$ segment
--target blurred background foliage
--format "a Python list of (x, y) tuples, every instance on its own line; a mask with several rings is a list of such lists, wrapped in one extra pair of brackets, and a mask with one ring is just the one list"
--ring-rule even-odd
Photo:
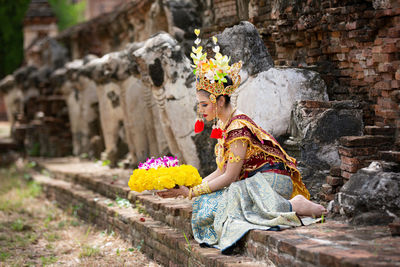
[(69, 0), (48, 0), (53, 10), (56, 15), (58, 22), (57, 21), (59, 32), (66, 29), (79, 23), (84, 21), (85, 17), (84, 16), (86, 5), (86, 1), (81, 1), (77, 3), (73, 3)]
[(18, 68), (23, 60), (23, 20), (31, 0), (0, 0), (0, 79), (11, 73), (17, 68)]
[[(0, 0), (0, 79), (11, 73), (21, 65), (23, 61), (24, 52), (23, 51), (23, 22), (25, 14), (29, 6), (30, 0)], [(71, 0), (48, 0), (57, 18), (58, 29), (61, 31), (67, 28), (84, 21), (84, 14), (86, 6), (86, 1), (81, 1), (77, 3), (72, 3)]]

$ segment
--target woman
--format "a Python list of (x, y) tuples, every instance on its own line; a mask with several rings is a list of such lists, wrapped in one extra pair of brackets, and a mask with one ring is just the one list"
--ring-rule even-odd
[(273, 137), (259, 127), (246, 115), (232, 106), (230, 102), (230, 96), (240, 83), (239, 73), (241, 66), (241, 62), (228, 66), (228, 57), (220, 55), (218, 46), (215, 46), (215, 59), (207, 59), (202, 52), (201, 47), (193, 48), (192, 58), (195, 64), (195, 70), (197, 81), (196, 86), (197, 90), (196, 95), (199, 106), (199, 112), (207, 121), (218, 120), (210, 136), (218, 139), (215, 151), (218, 168), (204, 179), (202, 184), (190, 189), (184, 186), (158, 193), (161, 197), (168, 198), (182, 195), (189, 198), (196, 197), (193, 204), (192, 227), (195, 239), (200, 243), (219, 248), (224, 252), (233, 245), (245, 234), (252, 229), (262, 229), (266, 230), (280, 225), (297, 226), (303, 225), (298, 216), (320, 216), (326, 212), (325, 208), (308, 200), (310, 195), (301, 180), (300, 174), (296, 167), (296, 161), (287, 154)]

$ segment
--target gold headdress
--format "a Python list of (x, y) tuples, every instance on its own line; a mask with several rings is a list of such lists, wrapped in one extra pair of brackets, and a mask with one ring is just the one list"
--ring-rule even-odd
[[(209, 99), (212, 103), (216, 103), (218, 95), (226, 95), (230, 96), (239, 85), (240, 85), (241, 79), (239, 72), (242, 66), (242, 62), (240, 61), (230, 66), (229, 65), (230, 57), (220, 54), (220, 48), (217, 44), (217, 38), (213, 37), (214, 48), (212, 49), (215, 54), (215, 58), (207, 58), (207, 53), (202, 53), (202, 46), (199, 46), (201, 39), (199, 38), (200, 30), (196, 29), (195, 33), (197, 37), (195, 41), (196, 47), (192, 47), (191, 57), (193, 60), (194, 65), (191, 66), (194, 68), (193, 72), (196, 76), (196, 90), (204, 90), (210, 93)], [(217, 121), (215, 121), (210, 138), (222, 138), (222, 129), (217, 125)], [(201, 132), (204, 128), (204, 123), (202, 119), (198, 117), (195, 124), (195, 133)], [(226, 87), (223, 86), (227, 81), (227, 75), (231, 78), (233, 84)], [(218, 114), (217, 105), (215, 107), (215, 114)]]
[[(194, 65), (191, 66), (195, 69), (193, 72), (196, 76), (196, 90), (204, 90), (210, 93), (210, 99), (214, 104), (217, 97), (221, 95), (231, 95), (238, 86), (240, 85), (241, 79), (239, 72), (242, 66), (242, 62), (240, 61), (229, 66), (230, 57), (223, 55), (219, 52), (220, 48), (217, 44), (217, 38), (213, 36), (213, 41), (214, 45), (213, 50), (215, 54), (215, 58), (207, 59), (207, 53), (202, 53), (202, 46), (198, 46), (202, 40), (199, 38), (200, 30), (196, 29), (195, 33), (197, 37), (195, 41), (196, 47), (192, 47), (192, 51), (191, 55)], [(229, 76), (232, 80), (233, 84), (225, 88), (223, 83), (227, 82), (226, 76)]]

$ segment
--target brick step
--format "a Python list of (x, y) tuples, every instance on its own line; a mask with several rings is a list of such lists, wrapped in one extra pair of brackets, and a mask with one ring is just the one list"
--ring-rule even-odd
[(54, 179), (44, 175), (37, 174), (33, 176), (34, 180), (41, 184), (47, 197), (57, 201), (60, 207), (64, 209), (72, 208), (81, 219), (118, 233), (126, 240), (132, 243), (134, 247), (141, 246), (141, 252), (146, 254), (151, 258), (166, 266), (246, 266), (250, 267), (257, 266), (272, 266), (270, 261), (258, 261), (249, 257), (241, 255), (227, 256), (221, 254), (219, 250), (211, 248), (202, 248), (191, 237), (187, 242), (184, 235), (184, 230), (180, 229), (172, 228), (165, 224), (141, 213), (140, 214), (136, 208), (119, 206), (114, 200), (79, 185), (70, 182)]
[(162, 199), (148, 192), (138, 193), (130, 190), (128, 183), (132, 171), (117, 169), (111, 169), (106, 166), (92, 162), (86, 161), (81, 161), (76, 158), (60, 158), (49, 160), (35, 159), (38, 163), (40, 167), (44, 168), (50, 175), (51, 177), (77, 184), (111, 199), (115, 199), (118, 197), (127, 199), (135, 206), (145, 209), (148, 214), (154, 219), (162, 222), (172, 227), (184, 230), (190, 237), (192, 235), (190, 219), (192, 214), (191, 202), (186, 199)]
[(378, 147), (391, 146), (393, 143), (393, 138), (389, 136), (377, 135), (366, 135), (362, 136), (345, 136), (340, 138), (339, 140), (339, 144), (344, 147)]
[[(375, 265), (384, 266), (400, 266), (396, 265), (400, 260), (398, 253), (400, 246), (400, 237), (396, 239), (391, 238), (390, 230), (386, 226), (374, 227), (355, 227), (333, 221), (276, 232), (272, 231), (250, 231), (238, 244), (240, 255), (247, 256), (246, 263), (248, 258), (266, 262), (280, 266), (371, 266)], [(94, 194), (104, 198), (108, 195), (111, 202), (115, 198), (118, 191), (120, 197), (126, 196), (135, 205), (136, 199), (140, 201), (143, 209), (149, 213), (149, 217), (145, 217), (146, 221), (150, 221), (173, 230), (178, 237), (183, 231), (187, 236), (191, 235), (190, 219), (191, 215), (191, 202), (184, 199), (161, 199), (149, 193), (145, 194), (139, 194), (129, 191), (127, 184), (131, 171), (111, 169), (94, 163), (86, 162), (80, 162), (74, 158), (39, 161), (40, 165), (45, 167), (50, 174), (60, 180), (52, 179), (57, 182), (68, 182), (74, 189), (66, 193), (74, 201), (79, 198), (74, 188), (81, 188)], [(212, 249), (201, 249), (194, 240), (189, 237), (192, 246), (197, 250), (216, 257), (226, 257)], [(225, 263), (217, 263), (205, 260), (198, 265), (217, 266), (229, 266)], [(147, 237), (155, 234), (148, 229), (141, 226), (140, 231), (144, 231)], [(134, 232), (131, 225), (125, 227), (127, 237)], [(92, 208), (87, 208), (81, 215), (96, 213)], [(185, 244), (180, 244), (170, 247), (182, 250)], [(88, 199), (88, 203), (99, 205), (101, 202)], [(148, 252), (154, 258), (157, 252)], [(105, 216), (97, 220), (106, 221)], [(136, 210), (140, 210), (141, 207), (136, 206)], [(113, 222), (117, 219), (107, 219)], [(80, 185), (72, 185), (76, 182)]]
[(362, 109), (362, 108), (361, 104), (357, 101), (348, 100), (336, 101), (327, 101), (307, 100), (303, 100), (299, 102), (300, 105), (307, 109), (327, 109), (331, 108), (338, 109)]
[(396, 129), (395, 127), (386, 126), (382, 127), (376, 126), (365, 126), (364, 129), (364, 131), (366, 135), (377, 135), (390, 136), (394, 136)]
[(379, 151), (379, 155), (381, 158), (381, 159), (385, 161), (392, 162), (400, 163), (400, 151)]

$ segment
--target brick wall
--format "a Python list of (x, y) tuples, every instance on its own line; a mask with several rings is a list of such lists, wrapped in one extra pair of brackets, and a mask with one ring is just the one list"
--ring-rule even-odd
[(227, 23), (237, 21), (236, 14), (237, 16), (236, 0), (214, 0), (215, 19), (217, 24), (223, 23)]
[[(399, 127), (400, 73), (400, 4), (396, 1), (365, 1), (361, 0), (347, 1), (328, 0), (324, 1), (311, 0), (305, 1), (283, 1), (249, 0), (249, 20), (256, 25), (274, 61), (276, 66), (304, 67), (319, 72), (327, 83), (330, 100), (344, 100), (349, 99), (362, 101), (364, 108), (364, 119), (365, 125), (386, 125)], [(231, 22), (235, 25), (239, 20), (239, 15), (234, 13), (234, 5), (241, 0), (214, 0), (215, 14), (215, 25), (205, 25), (203, 32), (210, 35), (222, 30)]]

